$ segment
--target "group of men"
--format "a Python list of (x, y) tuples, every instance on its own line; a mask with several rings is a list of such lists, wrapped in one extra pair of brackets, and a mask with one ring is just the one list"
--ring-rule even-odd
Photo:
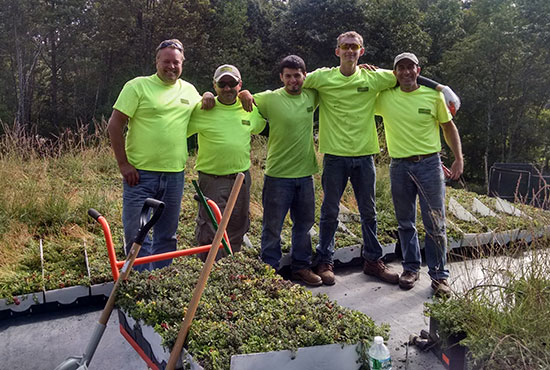
[[(176, 249), (176, 232), (183, 190), (183, 171), (187, 155), (186, 137), (198, 133), (198, 152), (196, 164), (201, 189), (223, 209), (237, 172), (245, 172), (246, 178), (228, 227), (229, 240), (234, 251), (239, 249), (249, 225), (248, 210), (250, 194), (250, 135), (264, 130), (265, 118), (269, 123), (268, 149), (262, 198), (263, 208), (263, 224), (261, 242), (261, 260), (278, 270), (281, 257), (281, 230), (288, 211), (292, 222), (291, 270), (294, 278), (312, 286), (336, 284), (333, 268), (334, 236), (337, 228), (340, 199), (349, 180), (352, 185), (360, 214), (363, 240), (363, 272), (406, 289), (412, 288), (419, 277), (421, 258), (415, 222), (417, 196), (426, 231), (425, 254), (434, 293), (441, 295), (451, 294), (447, 280), (444, 187), (439, 126), (454, 156), (449, 176), (455, 180), (462, 174), (463, 162), (459, 135), (439, 89), (458, 110), (460, 102), (449, 88), (421, 78), (418, 58), (412, 53), (402, 53), (395, 58), (393, 71), (359, 67), (358, 60), (364, 54), (363, 38), (353, 30), (338, 36), (335, 53), (340, 59), (339, 67), (319, 69), (307, 75), (304, 60), (294, 55), (283, 58), (279, 67), (282, 88), (252, 95), (242, 89), (242, 79), (237, 67), (222, 64), (216, 71), (213, 80), (216, 98), (206, 92), (202, 101), (194, 87), (180, 78), (184, 57), (182, 44), (177, 40), (164, 40), (157, 49), (156, 74), (131, 80), (124, 87), (115, 104), (108, 128), (118, 165), (124, 178), (123, 205), (123, 223), (128, 247), (139, 224), (139, 209), (147, 196), (163, 200), (167, 207), (154, 229), (152, 240), (146, 240), (142, 248), (142, 256)], [(388, 268), (382, 260), (382, 248), (378, 240), (375, 201), (375, 169), (373, 155), (380, 151), (374, 117), (375, 113), (383, 117), (389, 154), (392, 159), (390, 167), (391, 187), (403, 257), (403, 273), (399, 275)], [(323, 155), (322, 187), (324, 193), (319, 226), (319, 243), (316, 249), (316, 261), (312, 261), (310, 230), (314, 224), (315, 202), (313, 175), (318, 172), (313, 135), (314, 112), (319, 106), (319, 150)], [(202, 207), (197, 218), (196, 236), (199, 244), (211, 244), (213, 230)], [(144, 268), (164, 267), (168, 262), (162, 261)], [(123, 129), (127, 124), (128, 131), (124, 145)]]

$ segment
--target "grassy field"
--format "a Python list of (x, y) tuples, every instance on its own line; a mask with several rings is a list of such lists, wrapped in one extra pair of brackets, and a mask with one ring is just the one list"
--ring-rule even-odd
[[(86, 126), (76, 132), (67, 132), (55, 140), (45, 140), (39, 137), (10, 135), (8, 128), (4, 128), (7, 133), (0, 138), (0, 297), (4, 297), (73, 285), (87, 285), (109, 280), (110, 273), (103, 235), (100, 226), (87, 215), (88, 208), (96, 208), (109, 221), (119, 259), (124, 257), (122, 249), (121, 201), (122, 191), (121, 178), (107, 138), (104, 124), (95, 126), (93, 134), (88, 134)], [(262, 137), (255, 137), (253, 147), (251, 175), (253, 179), (251, 202), (251, 228), (248, 235), (253, 245), (258, 246), (260, 241), (262, 212), (261, 195), (266, 140)], [(187, 164), (185, 189), (178, 235), (180, 249), (195, 246), (194, 233), (197, 204), (193, 199), (194, 191), (190, 180), (198, 178), (193, 168), (195, 158), (192, 154)], [(360, 243), (360, 225), (356, 223), (350, 226), (356, 238), (342, 232), (337, 233), (337, 245), (342, 246)], [(356, 205), (351, 190), (347, 188), (342, 203), (352, 212), (356, 212)], [(381, 214), (381, 223), (392, 224), (393, 214), (390, 207), (383, 207)], [(315, 175), (317, 198), (316, 216), (318, 220), (322, 191), (320, 185), (320, 175)], [(289, 249), (290, 231), (290, 221), (287, 217), (283, 234), (284, 248)], [(91, 280), (86, 270), (84, 255), (85, 248), (90, 261)], [(379, 189), (388, 197), (388, 186), (381, 179)], [(40, 255), (40, 243), (43, 248), (43, 261)], [(42, 278), (42, 263), (44, 274)]]
[[(73, 132), (66, 132), (54, 140), (47, 140), (33, 135), (15, 135), (6, 126), (0, 141), (0, 298), (14, 295), (75, 285), (88, 285), (111, 280), (102, 228), (86, 214), (89, 208), (95, 208), (109, 220), (119, 260), (124, 258), (122, 249), (121, 200), (122, 188), (120, 175), (108, 141), (104, 122), (92, 128), (84, 126)], [(380, 155), (377, 159), (377, 202), (379, 239), (383, 244), (395, 243), (397, 226), (391, 201), (387, 157)], [(260, 136), (253, 139), (251, 176), (253, 180), (250, 211), (251, 216), (250, 241), (255, 247), (260, 245), (262, 211), (261, 196), (264, 163), (266, 155), (266, 138)], [(195, 157), (191, 155), (187, 164), (184, 197), (178, 232), (179, 248), (195, 247), (194, 233), (197, 204), (193, 199), (194, 190), (190, 181), (198, 176), (193, 168)], [(504, 215), (490, 224), (466, 223), (449, 214), (449, 238), (460, 238), (462, 233), (480, 232), (528, 226), (524, 220)], [(338, 230), (335, 238), (337, 248), (361, 244), (361, 228), (352, 189), (348, 185), (341, 202), (351, 212), (350, 222), (345, 223), (346, 230)], [(537, 225), (550, 224), (549, 214), (532, 207), (523, 207), (533, 218), (527, 224)], [(448, 193), (466, 205), (477, 194), (460, 190), (449, 189)], [(322, 193), (319, 173), (315, 176), (317, 232)], [(287, 217), (282, 235), (284, 251), (289, 249), (291, 222)], [(85, 250), (89, 258), (89, 275), (84, 260)], [(423, 228), (419, 217), (418, 228), (422, 236)], [(313, 245), (319, 240), (313, 235)], [(40, 244), (43, 250), (43, 259), (40, 254)]]
[[(88, 208), (95, 208), (109, 220), (119, 260), (124, 258), (122, 250), (121, 199), (122, 191), (121, 178), (102, 123), (93, 128), (83, 127), (74, 132), (67, 132), (54, 140), (46, 140), (37, 136), (11, 134), (8, 127), (4, 127), (5, 134), (0, 137), (0, 298), (11, 298), (16, 295), (77, 285), (88, 285), (112, 280), (102, 229), (87, 214)], [(550, 212), (519, 204), (518, 208), (528, 216), (516, 217), (498, 211), (498, 217), (478, 217), (478, 222), (467, 222), (448, 211), (448, 233), (450, 239), (459, 239), (466, 233), (524, 229), (536, 239), (531, 245), (522, 242), (511, 245), (485, 247), (470, 253), (479, 258), (491, 258), (496, 255), (506, 254), (515, 260), (518, 256), (529, 261), (522, 269), (515, 270), (508, 266), (493, 269), (507, 274), (497, 287), (499, 299), (495, 299), (494, 284), (477, 284), (469, 287), (465, 294), (457, 294), (452, 300), (436, 302), (427, 309), (449, 333), (464, 332), (467, 336), (465, 343), (471, 348), (476, 366), (495, 368), (510, 366), (527, 369), (550, 368), (548, 345), (549, 321), (541, 319), (550, 316), (548, 239), (540, 238), (540, 229), (550, 224)], [(390, 194), (388, 160), (382, 155), (377, 157), (377, 199), (379, 238), (383, 244), (395, 242), (396, 223)], [(251, 203), (251, 227), (248, 235), (253, 246), (258, 247), (260, 243), (262, 210), (261, 194), (266, 146), (265, 137), (255, 137), (253, 141), (251, 176), (253, 180)], [(186, 168), (186, 182), (178, 232), (179, 248), (195, 247), (194, 233), (197, 204), (193, 199), (194, 192), (191, 182), (197, 176), (193, 168), (195, 157), (191, 155)], [(347, 187), (341, 203), (350, 210), (352, 221), (344, 224), (350, 232), (337, 231), (336, 248), (359, 244), (362, 238), (352, 189)], [(472, 199), (476, 197), (494, 210), (494, 199), (467, 191), (447, 188), (447, 203), (452, 197), (472, 213)], [(319, 173), (315, 176), (317, 229), (322, 193)], [(283, 249), (289, 249), (291, 222), (287, 216), (283, 233)], [(417, 224), (421, 237), (423, 230), (420, 220)], [(85, 251), (89, 259), (89, 272), (86, 267)], [(313, 245), (318, 241), (314, 235)]]

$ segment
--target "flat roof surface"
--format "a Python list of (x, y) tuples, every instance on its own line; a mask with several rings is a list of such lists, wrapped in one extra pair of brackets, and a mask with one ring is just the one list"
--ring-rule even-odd
[[(422, 329), (429, 330), (429, 320), (423, 314), (425, 302), (431, 301), (432, 292), (426, 266), (422, 267), (420, 279), (414, 288), (408, 291), (401, 290), (398, 286), (385, 283), (364, 274), (360, 266), (336, 268), (336, 285), (308, 288), (314, 293), (326, 293), (331, 300), (335, 300), (341, 305), (364, 312), (378, 324), (385, 322), (391, 325), (391, 337), (387, 344), (392, 356), (393, 369), (422, 370), (430, 369), (443, 370), (443, 366), (432, 352), (422, 352), (412, 346), (405, 346), (410, 334), (419, 334)], [(0, 348), (1, 368), (13, 370), (52, 370), (69, 356), (80, 356), (85, 348), (92, 334), (93, 329), (100, 315), (102, 306), (93, 306), (64, 308), (56, 312), (46, 312), (6, 318), (0, 321), (0, 335), (3, 344)], [(113, 312), (105, 332), (88, 369), (147, 369), (147, 365), (138, 355), (119, 332), (118, 314)], [(453, 287), (453, 272), (460, 274), (460, 263), (449, 263), (452, 275), (450, 280)], [(401, 262), (392, 262), (388, 264), (397, 272), (401, 273)]]

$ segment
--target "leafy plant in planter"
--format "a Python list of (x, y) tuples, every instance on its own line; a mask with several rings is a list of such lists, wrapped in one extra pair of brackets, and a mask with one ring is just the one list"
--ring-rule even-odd
[[(350, 343), (369, 342), (376, 334), (388, 338), (389, 329), (388, 325), (376, 326), (372, 320), (362, 313), (344, 308), (329, 300), (326, 295), (313, 296), (307, 289), (284, 280), (278, 276), (272, 268), (264, 264), (248, 250), (217, 262), (212, 271), (188, 337), (187, 347), (192, 356), (207, 369), (225, 369), (229, 367), (231, 355), (264, 352), (335, 343)], [(163, 345), (170, 349), (175, 341), (180, 324), (203, 263), (195, 258), (180, 258), (169, 267), (151, 272), (136, 274), (123, 284), (117, 295), (117, 305), (134, 318), (154, 327), (163, 339)]]
[[(465, 293), (456, 295), (447, 300), (439, 300), (427, 304), (427, 314), (438, 321), (440, 333), (444, 337), (455, 335), (466, 335), (459, 343), (469, 348), (470, 354), (470, 367), (477, 369), (550, 369), (550, 319), (550, 281), (549, 277), (550, 267), (548, 242), (536, 241), (537, 246), (523, 255), (523, 260), (512, 258), (505, 259), (511, 263), (506, 266), (499, 265), (495, 268), (484, 269), (485, 274), (492, 269), (493, 276), (484, 276), (484, 283), (471, 286)], [(518, 265), (518, 261), (526, 262)]]

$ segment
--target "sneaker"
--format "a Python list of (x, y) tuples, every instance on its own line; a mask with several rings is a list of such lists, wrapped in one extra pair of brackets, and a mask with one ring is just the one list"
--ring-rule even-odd
[(417, 272), (405, 270), (399, 278), (399, 284), (400, 288), (407, 290), (408, 290), (414, 287), (416, 281), (419, 280), (420, 275), (419, 272)]
[(309, 268), (306, 268), (295, 271), (292, 272), (292, 278), (295, 280), (299, 280), (310, 286), (319, 286), (323, 284), (323, 282), (320, 276), (316, 274)]
[(320, 263), (317, 267), (317, 275), (321, 278), (323, 283), (326, 285), (334, 285), (335, 283), (335, 277), (333, 271), (333, 265), (328, 263)]
[(363, 266), (363, 272), (368, 275), (374, 276), (386, 282), (393, 284), (399, 284), (399, 275), (391, 270), (386, 266), (382, 260), (378, 260), (374, 261), (365, 260)]
[(447, 279), (432, 279), (431, 286), (434, 291), (434, 295), (438, 297), (443, 298), (450, 297), (452, 293), (451, 289), (448, 283)]

